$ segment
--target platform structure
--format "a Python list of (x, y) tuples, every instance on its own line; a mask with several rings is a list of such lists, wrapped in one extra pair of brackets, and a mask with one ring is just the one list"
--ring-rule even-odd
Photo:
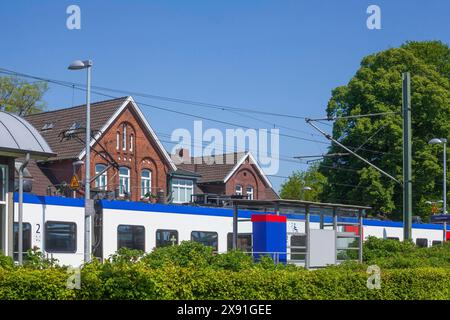
[[(30, 160), (45, 160), (55, 155), (47, 143), (37, 130), (29, 123), (24, 119), (14, 114), (3, 111), (0, 111), (0, 251), (4, 254), (10, 256), (14, 253), (18, 255), (20, 264), (23, 255), (22, 248), (23, 233), (22, 220), (24, 173)], [(14, 224), (14, 205), (13, 198), (16, 170), (18, 174), (19, 196), (19, 202), (18, 223)], [(17, 244), (13, 239), (17, 238)]]
[[(252, 250), (253, 256), (257, 258), (262, 255), (269, 255), (277, 262), (294, 263), (298, 265), (302, 265), (308, 269), (324, 267), (328, 265), (338, 264), (344, 260), (352, 259), (362, 262), (363, 246), (363, 219), (365, 212), (372, 207), (330, 203), (322, 203), (298, 200), (254, 200), (236, 199), (232, 201), (233, 211), (233, 250), (238, 248), (239, 223), (250, 219), (239, 219), (239, 210), (248, 210), (254, 213), (251, 220), (253, 224), (253, 241)], [(303, 226), (300, 230), (287, 230), (286, 222), (288, 218), (289, 224), (297, 222)], [(312, 228), (312, 216), (316, 222), (318, 216), (320, 221), (314, 223), (316, 227)], [(284, 226), (280, 225), (284, 220)]]

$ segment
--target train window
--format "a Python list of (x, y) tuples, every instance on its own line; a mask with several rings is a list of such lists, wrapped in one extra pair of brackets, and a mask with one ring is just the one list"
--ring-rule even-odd
[(392, 240), (399, 241), (399, 238), (397, 237), (387, 237), (387, 239)]
[[(22, 244), (23, 252), (23, 258), (25, 258), (27, 254), (27, 251), (31, 249), (31, 224), (29, 223), (23, 223), (23, 246)], [(13, 233), (14, 231), (14, 260), (18, 260), (18, 240), (19, 233), (18, 228), (19, 230), (19, 224), (15, 222), (13, 228), (14, 228)]]
[[(238, 234), (237, 250), (241, 250), (247, 252), (251, 252), (252, 250), (252, 235), (250, 234)], [(233, 246), (233, 233), (228, 233), (227, 236), (227, 249), (228, 251), (232, 250)]]
[[(305, 260), (306, 254), (306, 239), (306, 235), (293, 235), (290, 240), (291, 252), (291, 260)], [(305, 247), (305, 248), (297, 248), (299, 247)]]
[(145, 230), (144, 226), (132, 225), (119, 225), (117, 229), (117, 235), (118, 242), (117, 249), (124, 248), (133, 249), (138, 250), (145, 251)]
[(45, 251), (52, 253), (76, 253), (76, 224), (72, 222), (46, 221), (45, 226)]
[(176, 230), (164, 230), (158, 229), (156, 232), (156, 247), (163, 247), (167, 246), (176, 245), (178, 244), (178, 231)]
[(432, 242), (432, 246), (435, 246), (442, 245), (442, 241), (437, 240), (433, 240)]
[(416, 241), (416, 245), (419, 247), (428, 247), (428, 239), (424, 238), (417, 238)]
[(210, 246), (214, 248), (216, 252), (217, 250), (218, 252), (218, 233), (216, 232), (196, 231), (192, 231), (191, 234), (191, 240), (202, 244), (206, 246)]

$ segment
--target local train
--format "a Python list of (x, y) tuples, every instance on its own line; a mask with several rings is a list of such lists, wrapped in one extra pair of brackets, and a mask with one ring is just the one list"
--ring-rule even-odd
[[(93, 239), (93, 255), (101, 259), (107, 258), (122, 247), (141, 250), (149, 252), (158, 247), (177, 244), (185, 240), (193, 240), (213, 247), (219, 254), (232, 249), (233, 210), (229, 208), (218, 208), (181, 205), (150, 204), (138, 202), (98, 200), (95, 207), (95, 213)], [(80, 199), (24, 194), (23, 213), (23, 251), (37, 247), (46, 255), (55, 259), (62, 265), (80, 266), (84, 259), (84, 201)], [(397, 222), (363, 219), (363, 239), (371, 236), (403, 240), (402, 223)], [(443, 239), (443, 226), (436, 224), (413, 224), (412, 239), (419, 246), (426, 247), (441, 244)], [(287, 214), (287, 234), (288, 260), (294, 260), (295, 255), (299, 256), (299, 251), (289, 248), (303, 241), (306, 223), (300, 219), (298, 215)], [(252, 212), (239, 209), (238, 245), (243, 251), (252, 252), (252, 224), (250, 219)], [(16, 193), (15, 198), (14, 249), (16, 260), (18, 256), (18, 206)], [(310, 229), (319, 228), (319, 217), (312, 212), (310, 220)], [(341, 231), (359, 233), (352, 225), (339, 225)], [(357, 218), (344, 218), (349, 222), (355, 222)], [(450, 239), (450, 231), (445, 235)]]

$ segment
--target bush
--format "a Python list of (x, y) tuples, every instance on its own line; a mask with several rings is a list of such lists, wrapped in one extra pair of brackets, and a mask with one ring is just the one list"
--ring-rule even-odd
[[(311, 271), (291, 265), (274, 264), (270, 257), (263, 257), (255, 264), (250, 255), (239, 251), (233, 251), (226, 254), (214, 255), (212, 249), (193, 242), (184, 242), (179, 245), (156, 249), (148, 254), (134, 250), (122, 249), (102, 263), (96, 260), (82, 266), (81, 273), (81, 290), (71, 290), (66, 286), (69, 275), (65, 269), (47, 261), (37, 252), (32, 255), (29, 264), (23, 267), (15, 266), (9, 258), (0, 255), (0, 299), (236, 299), (289, 299), (296, 300), (319, 299), (450, 299), (450, 262), (449, 245), (427, 248), (418, 248), (411, 244), (371, 238), (365, 244), (365, 264), (348, 261), (338, 266), (332, 266), (319, 270)], [(378, 264), (381, 268), (381, 290), (369, 290), (366, 284), (369, 276), (366, 272), (368, 264)]]

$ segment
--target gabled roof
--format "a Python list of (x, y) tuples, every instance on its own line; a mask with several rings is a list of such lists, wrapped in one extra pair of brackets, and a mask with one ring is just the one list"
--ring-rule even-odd
[[(179, 168), (186, 170), (195, 172), (201, 175), (201, 179), (199, 179), (198, 183), (204, 183), (219, 182), (226, 183), (246, 160), (249, 158), (252, 165), (254, 165), (256, 169), (267, 185), (271, 188), (273, 186), (253, 156), (250, 152), (239, 152), (241, 153), (223, 154), (223, 164), (217, 163), (210, 165), (207, 162), (215, 157), (192, 157), (190, 164), (183, 163), (178, 165)], [(232, 163), (227, 163), (227, 157), (233, 159)], [(198, 161), (198, 165), (194, 163)]]
[[(69, 130), (72, 125), (77, 122), (81, 128), (86, 126), (86, 105), (81, 105), (75, 107), (40, 113), (27, 116), (26, 119), (38, 129), (43, 137), (49, 144), (57, 156), (48, 160), (76, 159), (82, 159), (85, 154), (85, 150), (84, 146), (74, 139), (61, 141), (60, 133), (65, 130)], [(95, 137), (97, 139), (113, 124), (115, 120), (127, 106), (131, 106), (138, 116), (147, 132), (155, 141), (163, 156), (167, 161), (172, 170), (177, 170), (171, 158), (161, 143), (140, 109), (131, 96), (127, 96), (110, 100), (102, 101), (91, 104), (91, 130), (98, 132)], [(77, 135), (80, 139), (85, 140), (85, 130), (81, 130)], [(52, 124), (51, 129), (43, 130), (46, 124)], [(91, 139), (91, 146), (95, 144), (96, 139)]]
[[(31, 123), (40, 133), (57, 155), (48, 160), (72, 159), (77, 158), (83, 148), (81, 144), (74, 140), (67, 140), (61, 141), (60, 135), (61, 131), (68, 130), (74, 122), (79, 122), (80, 127), (85, 127), (86, 123), (86, 105), (80, 105), (74, 107), (39, 113), (26, 116), (25, 119)], [(104, 125), (124, 103), (129, 97), (123, 97), (115, 99), (92, 103), (91, 106), (91, 130), (100, 130)], [(78, 135), (81, 139), (85, 140), (85, 133), (83, 129)], [(46, 124), (53, 124), (52, 129), (42, 130)]]

